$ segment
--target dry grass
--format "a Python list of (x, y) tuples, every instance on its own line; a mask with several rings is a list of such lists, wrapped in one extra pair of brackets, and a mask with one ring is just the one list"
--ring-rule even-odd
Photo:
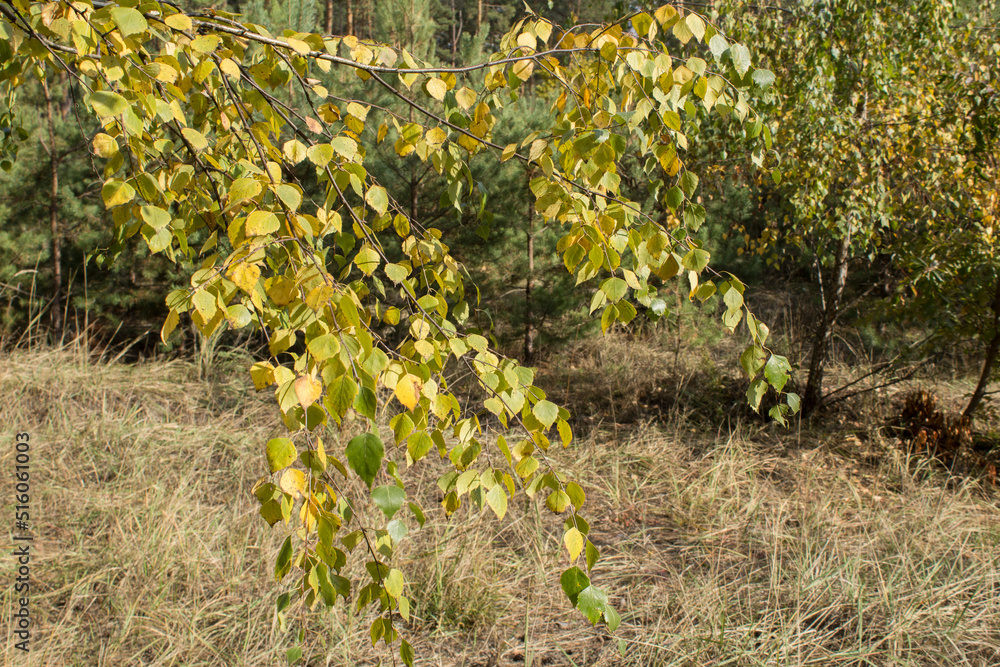
[[(396, 556), (409, 581), (415, 616), (407, 633), (425, 665), (963, 665), (993, 667), (1000, 663), (1000, 511), (996, 499), (971, 484), (947, 480), (881, 442), (874, 427), (858, 433), (779, 431), (738, 423), (727, 433), (706, 432), (691, 407), (666, 413), (654, 427), (640, 419), (627, 427), (593, 422), (590, 435), (555, 457), (585, 483), (594, 540), (604, 554), (594, 578), (610, 591), (625, 619), (614, 637), (588, 625), (559, 592), (561, 521), (529, 502), (514, 501), (504, 522), (464, 507), (448, 522), (438, 507), (434, 463), (412, 470), (429, 523), (408, 538)], [(278, 591), (271, 569), (283, 533), (259, 520), (249, 488), (264, 469), (260, 445), (279, 430), (270, 400), (247, 389), (241, 370), (217, 370), (201, 381), (193, 364), (153, 362), (133, 366), (88, 361), (71, 349), (14, 353), (0, 359), (0, 390), (8, 407), (3, 439), (22, 429), (32, 433), (35, 548), (32, 603), (36, 633), (28, 661), (13, 648), (14, 638), (6, 629), (3, 664), (107, 666), (128, 665), (280, 665), (293, 636), (278, 630), (272, 609)], [(366, 620), (340, 605), (334, 611), (294, 614), (310, 631), (304, 647), (310, 665), (369, 665), (388, 655), (369, 646)], [(627, 394), (641, 364), (662, 363), (611, 340), (602, 363), (618, 360), (621, 370), (601, 376)], [(0, 627), (8, 628), (14, 589), (4, 581)], [(0, 470), (12, 466), (11, 447), (0, 452)], [(622, 657), (616, 639), (627, 640)]]

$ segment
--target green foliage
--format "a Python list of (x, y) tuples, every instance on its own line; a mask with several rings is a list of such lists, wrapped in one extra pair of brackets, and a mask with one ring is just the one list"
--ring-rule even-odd
[[(853, 260), (870, 264), (885, 255), (919, 282), (926, 268), (947, 260), (961, 274), (958, 257), (977, 247), (968, 241), (968, 224), (934, 224), (938, 216), (967, 219), (969, 208), (989, 209), (976, 201), (976, 184), (960, 182), (983, 167), (984, 159), (971, 157), (974, 146), (983, 156), (989, 131), (976, 133), (979, 122), (996, 123), (983, 73), (994, 67), (995, 49), (976, 26), (988, 23), (992, 6), (978, 7), (979, 16), (966, 16), (951, 3), (932, 0), (868, 3), (851, 0), (793, 3), (786, 10), (746, 14), (733, 5), (723, 23), (736, 35), (753, 35), (751, 46), (778, 71), (773, 100), (774, 139), (782, 154), (782, 166), (767, 180), (757, 180), (762, 199), (777, 198), (780, 214), (769, 216), (762, 229), (737, 228), (751, 250), (767, 257), (771, 265), (797, 255), (800, 266), (814, 264), (825, 312), (815, 334), (805, 399), (813, 408), (821, 398), (823, 364)], [(987, 277), (985, 294), (992, 296), (992, 284)]]
[[(56, 214), (61, 232), (64, 291), (71, 320), (76, 312), (82, 321), (85, 310), (93, 320), (101, 320), (113, 327), (121, 325), (128, 335), (134, 336), (143, 321), (148, 324), (163, 317), (162, 293), (186, 281), (184, 268), (150, 253), (148, 247), (134, 245), (124, 250), (119, 262), (105, 271), (92, 269), (85, 276), (83, 268), (87, 256), (110, 241), (110, 219), (100, 199), (100, 183), (95, 179), (92, 156), (86, 151), (87, 135), (96, 132), (97, 123), (77, 106), (81, 94), (71, 78), (54, 77), (48, 82), (55, 104), (54, 121), (58, 182)], [(16, 129), (24, 134), (15, 141), (19, 157), (0, 173), (0, 289), (5, 301), (2, 326), (7, 331), (25, 328), (34, 314), (44, 309), (54, 289), (49, 225), (51, 180), (48, 130), (45, 123), (45, 104), (38, 81), (30, 81), (17, 90)], [(126, 313), (132, 314), (132, 321), (123, 322)]]
[[(279, 582), (295, 573), (295, 593), (310, 607), (351, 595), (358, 611), (374, 607), (369, 638), (408, 653), (395, 624), (410, 617), (404, 575), (390, 563), (407, 530), (396, 518), (407, 497), (404, 473), (435, 448), (453, 467), (437, 480), (447, 515), (466, 505), (501, 516), (519, 488), (565, 518), (564, 542), (570, 561), (568, 598), (588, 619), (615, 627), (621, 618), (577, 562), (591, 572), (600, 556), (588, 543), (583, 490), (555, 468), (550, 437), (570, 445), (569, 412), (548, 400), (531, 370), (498, 353), (487, 334), (470, 320), (474, 291), (443, 230), (419, 218), (369, 171), (372, 146), (391, 146), (392, 159), (416, 158), (433, 169), (443, 204), (487, 223), (472, 166), (477, 155), (518, 163), (527, 173), (539, 224), (559, 231), (555, 249), (577, 284), (598, 285), (601, 329), (636, 318), (636, 305), (653, 310), (658, 288), (676, 276), (703, 302), (718, 294), (725, 304), (724, 324), (732, 331), (745, 322), (750, 339), (751, 404), (756, 408), (768, 386), (782, 390), (788, 366), (766, 348), (767, 328), (746, 308), (743, 283), (708, 269), (709, 254), (692, 235), (706, 215), (694, 198), (700, 181), (685, 162), (688, 138), (710, 114), (753, 128), (752, 163), (763, 167), (770, 138), (752, 104), (768, 87), (772, 76), (751, 68), (749, 53), (698, 15), (668, 6), (607, 26), (561, 28), (534, 14), (516, 23), (489, 60), (456, 69), (421, 62), (408, 49), (287, 29), (280, 36), (221, 11), (181, 13), (172, 5), (151, 2), (140, 8), (18, 0), (2, 10), (0, 33), (14, 55), (0, 77), (8, 92), (58, 71), (70, 71), (101, 127), (90, 143), (101, 162), (101, 195), (114, 227), (107, 259), (119, 256), (140, 237), (151, 253), (195, 266), (189, 286), (169, 292), (164, 342), (185, 314), (206, 337), (226, 328), (263, 330), (271, 357), (250, 369), (257, 389), (273, 389), (289, 437), (271, 440), (265, 449), (271, 473), (254, 486), (264, 520), (292, 528), (274, 567)], [(498, 143), (497, 119), (533, 86), (549, 87), (551, 105), (539, 128), (505, 145)], [(501, 430), (461, 407), (447, 373), (454, 367), (472, 375)], [(626, 163), (643, 164), (659, 210), (632, 199), (621, 185)], [(361, 420), (368, 432), (329, 449), (320, 437), (323, 425)], [(363, 561), (366, 575), (350, 582), (341, 575), (349, 556)], [(387, 419), (393, 436), (388, 448), (375, 427)], [(388, 94), (406, 115), (374, 101)], [(667, 227), (658, 213), (668, 209), (679, 223)], [(408, 503), (411, 514), (422, 524), (423, 508)], [(290, 598), (281, 597), (278, 612), (280, 623)]]

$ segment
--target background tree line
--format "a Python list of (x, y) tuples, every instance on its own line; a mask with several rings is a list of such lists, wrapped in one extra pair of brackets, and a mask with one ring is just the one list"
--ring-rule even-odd
[[(690, 4), (750, 46), (755, 59), (777, 74), (766, 128), (783, 163), (771, 177), (752, 174), (744, 165), (763, 156), (746, 155), (746, 131), (716, 120), (701, 124), (688, 145), (688, 164), (723, 164), (722, 168), (700, 169), (706, 218), (699, 235), (721, 265), (758, 290), (782, 282), (808, 285), (820, 316), (799, 372), (806, 410), (817, 408), (834, 388), (824, 387), (823, 370), (837, 328), (888, 322), (920, 331), (923, 344), (907, 352), (909, 362), (946, 349), (977, 360), (980, 379), (965, 412), (970, 416), (984, 398), (1000, 348), (1000, 274), (996, 258), (998, 90), (1000, 51), (996, 3), (818, 0), (751, 4), (721, 1)], [(0, 176), (0, 292), (3, 296), (3, 326), (11, 333), (42, 323), (56, 335), (89, 322), (131, 336), (157, 330), (164, 314), (162, 294), (188, 281), (190, 271), (133, 244), (113, 263), (102, 263), (94, 250), (115, 245), (108, 214), (100, 202), (100, 180), (87, 147), (99, 127), (81, 108), (81, 91), (64, 75), (43, 85), (31, 84), (6, 111), (24, 119), (27, 130), (18, 157)], [(414, 218), (447, 230), (453, 252), (474, 274), (482, 293), (476, 317), (494, 327), (508, 347), (529, 361), (549, 344), (595, 331), (585, 314), (591, 295), (578, 292), (557, 251), (558, 234), (535, 221), (529, 171), (514, 162), (472, 161), (480, 208), (452, 203), (445, 180), (415, 154), (400, 158), (390, 145), (370, 146), (372, 171)], [(184, 6), (232, 11), (279, 34), (283, 28), (348, 35), (397, 44), (426, 61), (456, 66), (493, 51), (524, 9), (518, 0), (247, 0), (221, 3), (191, 2)], [(643, 8), (642, 3), (579, 0), (532, 7), (555, 24), (612, 21)], [(519, 92), (532, 98), (497, 120), (495, 132), (500, 145), (541, 125), (556, 90), (530, 85)], [(671, 218), (644, 165), (635, 163), (622, 176), (622, 190)], [(661, 294), (653, 312), (676, 318), (675, 295)], [(404, 113), (413, 113), (387, 95), (371, 102)], [(290, 107), (303, 102), (290, 86), (286, 96)]]

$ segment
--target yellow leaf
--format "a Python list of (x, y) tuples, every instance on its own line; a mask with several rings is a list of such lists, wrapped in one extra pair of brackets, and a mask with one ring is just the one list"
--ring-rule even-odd
[(117, 180), (106, 182), (102, 189), (102, 197), (105, 203), (106, 207), (110, 208), (130, 202), (135, 196), (135, 191), (133, 187), (127, 183)]
[(303, 408), (307, 408), (318, 400), (322, 392), (322, 385), (318, 380), (310, 376), (303, 376), (296, 379), (294, 386), (294, 390), (299, 403)]
[(286, 305), (296, 298), (298, 294), (295, 281), (284, 276), (279, 276), (274, 278), (270, 285), (267, 289), (267, 293), (278, 306), (282, 306)]
[(164, 23), (175, 30), (192, 30), (193, 24), (190, 18), (183, 14), (179, 13), (168, 16), (164, 18)]
[(173, 310), (170, 310), (161, 328), (161, 339), (165, 344), (168, 338), (179, 322), (179, 317), (177, 312)]
[(330, 285), (323, 283), (312, 289), (308, 294), (305, 300), (306, 305), (315, 312), (318, 312), (329, 304), (331, 299), (336, 292)]
[(93, 144), (94, 150), (97, 155), (103, 158), (108, 158), (112, 157), (119, 152), (119, 147), (115, 138), (103, 133), (99, 133), (94, 137)]
[(436, 78), (431, 78), (426, 83), (426, 90), (431, 96), (440, 101), (443, 100), (447, 90), (447, 84), (442, 79)]
[(241, 262), (231, 267), (227, 273), (227, 277), (241, 289), (247, 293), (253, 293), (261, 274), (260, 268), (257, 265)]
[(309, 54), (312, 50), (310, 46), (306, 42), (292, 38), (285, 38), (289, 46), (298, 53), (304, 55)]
[(245, 232), (247, 236), (258, 236), (272, 233), (278, 230), (280, 226), (280, 222), (273, 212), (269, 211), (256, 210), (250, 213), (245, 224)]
[(425, 136), (426, 140), (429, 145), (440, 145), (446, 140), (447, 136), (444, 130), (439, 127), (435, 127), (427, 132)]
[(574, 527), (565, 532), (564, 538), (564, 542), (570, 557), (571, 562), (576, 560), (584, 547), (585, 539), (582, 533), (575, 527)]
[(278, 484), (282, 490), (296, 498), (304, 495), (307, 485), (306, 477), (303, 471), (289, 467), (282, 475)]
[(477, 100), (477, 94), (472, 90), (464, 86), (455, 93), (457, 103), (465, 110), (470, 109)]
[(419, 400), (422, 381), (417, 377), (410, 374), (405, 374), (399, 378), (394, 390), (394, 394), (401, 404), (411, 410), (417, 406)]
[(380, 257), (376, 250), (366, 243), (365, 246), (360, 250), (355, 258), (355, 263), (358, 268), (364, 275), (369, 276), (376, 270), (380, 262)]
[(312, 146), (307, 149), (307, 156), (312, 163), (319, 167), (325, 167), (331, 161), (334, 152), (333, 147), (328, 144), (318, 144)]
[(512, 72), (519, 78), (525, 81), (531, 76), (534, 66), (534, 60), (520, 60), (515, 63), (512, 68)]
[(275, 382), (274, 367), (268, 362), (257, 362), (251, 368), (250, 374), (256, 390), (259, 391), (269, 386)]
[(371, 107), (362, 105), (356, 102), (350, 102), (347, 106), (347, 113), (361, 121), (365, 121), (369, 112)]
[(203, 35), (198, 37), (191, 42), (191, 48), (194, 50), (203, 54), (210, 54), (218, 47), (222, 40), (217, 35)]
[(552, 24), (543, 19), (538, 22), (535, 26), (535, 33), (542, 42), (547, 42), (552, 32)]
[(199, 132), (191, 128), (182, 128), (181, 133), (194, 150), (199, 151), (207, 147), (208, 143), (206, 138)]
[(307, 157), (307, 148), (299, 140), (289, 140), (283, 146), (282, 151), (284, 156), (288, 159), (291, 164), (297, 164)]
[(239, 79), (241, 75), (240, 70), (236, 62), (229, 58), (225, 58), (220, 61), (218, 65), (221, 71), (232, 79)]

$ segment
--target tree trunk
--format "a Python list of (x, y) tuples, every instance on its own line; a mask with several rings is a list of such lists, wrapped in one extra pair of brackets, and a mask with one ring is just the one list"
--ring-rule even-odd
[(998, 279), (994, 297), (991, 307), (994, 313), (994, 320), (993, 325), (994, 333), (988, 347), (986, 356), (984, 360), (980, 378), (968, 405), (963, 412), (963, 417), (970, 419), (984, 397), (995, 363), (1000, 352), (1000, 279)]
[(484, 4), (483, 0), (478, 0), (477, 28), (477, 35), (481, 34), (482, 29), (483, 25), (484, 11)]
[(333, 32), (333, 0), (325, 0), (324, 26), (326, 35), (331, 35)]
[(346, 0), (346, 35), (355, 36), (354, 13), (354, 9), (353, 0)]
[(526, 235), (526, 248), (528, 264), (526, 275), (525, 292), (525, 319), (524, 342), (524, 360), (526, 364), (532, 363), (534, 358), (534, 351), (533, 306), (532, 299), (534, 263), (533, 212), (533, 205), (530, 200), (528, 204)]
[(58, 215), (59, 208), (58, 195), (58, 156), (53, 116), (53, 102), (47, 81), (43, 77), (42, 81), (45, 100), (49, 140), (48, 150), (50, 157), (51, 188), (49, 205), (50, 223), (50, 236), (53, 278), (54, 287), (50, 315), (50, 320), (54, 331), (61, 336), (63, 329), (63, 321), (62, 316), (63, 306), (61, 264), (61, 232)]
[(840, 240), (837, 248), (831, 283), (825, 291), (826, 300), (823, 317), (819, 327), (815, 334), (807, 383), (802, 402), (803, 415), (808, 416), (820, 407), (822, 402), (822, 388), (824, 371), (833, 329), (836, 324), (843, 293), (846, 283), (848, 268), (848, 256), (851, 239), (851, 233), (849, 229)]

